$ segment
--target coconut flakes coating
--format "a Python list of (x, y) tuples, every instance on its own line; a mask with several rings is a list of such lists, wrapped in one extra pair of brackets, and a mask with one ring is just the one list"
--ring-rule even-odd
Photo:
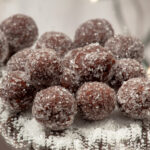
[(91, 44), (82, 48), (78, 48), (73, 50), (66, 54), (63, 60), (63, 72), (61, 80), (61, 84), (65, 87), (70, 89), (74, 91), (83, 83), (87, 81), (107, 81), (109, 80), (111, 75), (110, 73), (111, 67), (115, 64), (115, 60), (112, 54), (106, 50), (98, 44)]
[(56, 32), (52, 31), (54, 32), (47, 32), (43, 34), (37, 42), (36, 47), (37, 48), (48, 48), (53, 49), (60, 55), (58, 56), (62, 56), (68, 51), (72, 48), (72, 40), (65, 34), (61, 32)]
[(129, 36), (119, 35), (117, 35), (111, 38), (105, 43), (105, 47), (112, 52), (117, 59), (124, 58), (128, 58), (135, 59), (140, 62), (143, 60), (144, 50), (144, 46), (140, 40), (136, 38)]
[(47, 127), (52, 130), (63, 130), (67, 128), (73, 123), (74, 117), (76, 113), (76, 104), (75, 100), (73, 96), (69, 91), (62, 87), (58, 86), (54, 86), (46, 89), (42, 90), (36, 94), (36, 97), (35, 97), (33, 106), (32, 111), (33, 115), (36, 119), (37, 121), (41, 123), (46, 127)]
[(31, 48), (27, 48), (27, 49), (22, 50), (16, 53), (11, 57), (7, 63), (7, 70), (10, 71), (17, 71), (15, 70), (25, 71), (25, 66), (28, 55), (32, 52), (32, 49)]
[(84, 119), (91, 120), (99, 120), (103, 119), (108, 116), (114, 110), (116, 101), (116, 95), (114, 90), (104, 83), (98, 82), (87, 82), (82, 85), (77, 92), (77, 97), (76, 95), (77, 100), (77, 104), (79, 108), (79, 110)]
[(7, 38), (9, 46), (11, 53), (14, 53), (22, 49), (32, 46), (35, 41), (36, 40), (38, 35), (38, 31), (37, 26), (35, 22), (31, 17), (21, 14), (16, 14), (14, 15), (9, 17), (3, 21), (0, 25), (0, 29), (3, 31)]
[(130, 117), (137, 119), (149, 119), (150, 115), (150, 82), (148, 79), (144, 78), (133, 78), (123, 83), (123, 84), (119, 90), (117, 94), (117, 98), (118, 104), (120, 109), (123, 113), (124, 114)]
[(0, 91), (0, 96), (5, 103), (7, 104), (10, 109), (10, 111), (15, 112), (19, 112), (24, 111), (24, 110), (29, 108), (32, 104), (33, 99), (35, 90), (32, 85), (29, 84), (28, 81), (27, 77), (25, 73), (21, 71), (12, 71), (14, 72), (10, 72), (5, 76), (2, 79)]
[(79, 26), (75, 33), (74, 42), (74, 46), (77, 47), (82, 47), (89, 44), (94, 43), (98, 43), (103, 46), (104, 46), (105, 43), (109, 38), (114, 36), (114, 31), (111, 25), (107, 20), (103, 19), (92, 19), (90, 20), (89, 20), (85, 22)]
[(116, 89), (117, 89), (121, 86), (124, 81), (126, 81), (131, 78), (141, 77), (145, 77), (146, 73), (144, 67), (137, 61), (133, 59), (128, 58), (124, 58), (124, 59), (117, 60), (115, 64), (112, 68), (112, 71), (111, 69), (113, 76), (112, 74), (112, 78), (109, 82), (112, 87)]
[(9, 48), (7, 39), (4, 33), (0, 30), (0, 65), (3, 65), (4, 61), (5, 62), (9, 55)]
[(61, 74), (62, 69), (61, 66), (61, 61), (60, 59), (54, 50), (44, 49), (35, 49), (29, 54), (26, 62), (25, 69), (27, 76), (28, 76), (31, 83), (36, 86), (46, 86), (46, 87), (54, 84), (59, 84), (59, 77)]

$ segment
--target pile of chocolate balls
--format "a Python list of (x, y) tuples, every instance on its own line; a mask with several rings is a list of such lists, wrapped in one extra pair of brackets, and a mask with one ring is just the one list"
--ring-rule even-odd
[(103, 119), (111, 114), (117, 105), (123, 115), (136, 119), (150, 119), (150, 82), (141, 63), (143, 59), (144, 47), (140, 40), (131, 36), (121, 35), (114, 35), (114, 31), (110, 23), (104, 19), (92, 19), (85, 22), (77, 28), (73, 41), (65, 34), (61, 32), (50, 31), (45, 33), (38, 39), (38, 29), (36, 23), (31, 17), (21, 14), (16, 14), (4, 20), (0, 25), (0, 62), (1, 66), (6, 65), (7, 73), (6, 75), (2, 77), (2, 81), (0, 84), (0, 96), (2, 101), (8, 106), (9, 110), (12, 114), (27, 111), (32, 108), (32, 114), (35, 119), (45, 127), (54, 131), (63, 130), (67, 128), (72, 124), (77, 113), (85, 120), (95, 121)]

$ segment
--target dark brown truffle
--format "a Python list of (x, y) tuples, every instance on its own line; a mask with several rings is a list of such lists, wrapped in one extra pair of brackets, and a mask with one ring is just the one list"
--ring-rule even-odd
[(13, 53), (25, 48), (32, 46), (36, 39), (37, 39), (38, 31), (37, 27), (34, 21), (31, 17), (21, 14), (17, 14), (10, 17), (9, 17), (3, 21), (0, 25), (0, 29), (3, 31), (7, 38), (9, 45), (9, 46), (11, 53)]
[(27, 76), (28, 76), (31, 83), (36, 86), (46, 86), (54, 85), (59, 83), (59, 77), (61, 73), (62, 68), (61, 67), (61, 63), (60, 59), (54, 50), (46, 49), (36, 49), (32, 51), (30, 55), (29, 54), (26, 63), (25, 69)]
[(119, 59), (122, 58), (130, 58), (135, 59), (140, 62), (142, 61), (144, 52), (144, 46), (140, 40), (136, 38), (129, 36), (119, 35), (117, 35), (111, 38), (105, 43), (105, 47), (113, 53), (115, 57)]
[(111, 75), (110, 72), (112, 66), (114, 65), (115, 61), (115, 60), (112, 54), (105, 50), (104, 48), (97, 44), (91, 44), (81, 48), (75, 49), (66, 54), (63, 60), (63, 65), (64, 65), (63, 69), (63, 74), (61, 80), (61, 84), (65, 87), (71, 89), (75, 91), (81, 84), (87, 81), (107, 81), (109, 80)]
[(17, 71), (15, 70), (25, 71), (25, 66), (28, 55), (32, 52), (32, 49), (28, 48), (23, 50), (22, 50), (16, 53), (11, 57), (7, 63), (7, 70), (10, 71)]
[(74, 117), (76, 113), (76, 104), (75, 100), (73, 96), (69, 91), (62, 87), (58, 86), (54, 86), (43, 90), (37, 93), (36, 97), (35, 97), (33, 106), (32, 111), (33, 115), (37, 120), (37, 121), (41, 123), (52, 130), (63, 130), (67, 128), (73, 123)]
[(84, 119), (91, 120), (100, 120), (108, 116), (114, 110), (116, 101), (116, 95), (114, 90), (109, 87), (109, 86), (104, 83), (98, 82), (87, 82), (89, 83), (84, 83), (79, 89), (77, 92), (77, 104), (79, 108), (79, 110)]
[(0, 96), (2, 99), (9, 107), (12, 112), (17, 112), (24, 111), (24, 110), (29, 108), (32, 104), (32, 102), (34, 95), (35, 90), (28, 82), (28, 81), (27, 77), (25, 73), (20, 71), (12, 71), (14, 72), (10, 72), (5, 76), (2, 79), (0, 92)]
[(47, 32), (43, 34), (37, 42), (36, 47), (37, 48), (48, 48), (53, 49), (60, 55), (58, 56), (63, 56), (66, 52), (70, 50), (72, 46), (72, 40), (65, 34), (61, 32)]
[(0, 65), (3, 65), (4, 63), (7, 59), (9, 55), (9, 48), (7, 39), (4, 33), (0, 30)]
[(133, 118), (138, 119), (149, 119), (150, 115), (150, 82), (148, 79), (144, 78), (133, 78), (123, 83), (123, 84), (119, 90), (117, 95), (117, 99), (120, 110), (126, 115)]
[(117, 60), (115, 65), (113, 66), (111, 72), (112, 70), (112, 78), (109, 82), (112, 87), (116, 89), (117, 89), (121, 86), (124, 81), (126, 81), (131, 78), (142, 77), (143, 77), (147, 74), (146, 73), (142, 65), (137, 61), (136, 60), (127, 58), (126, 60), (125, 58), (123, 59)]
[(93, 19), (89, 20), (80, 25), (78, 29), (76, 31), (74, 41), (74, 46), (77, 47), (81, 47), (89, 44), (98, 42), (100, 45), (104, 46), (105, 42), (111, 37), (114, 35), (114, 31), (111, 25), (107, 20), (103, 19)]

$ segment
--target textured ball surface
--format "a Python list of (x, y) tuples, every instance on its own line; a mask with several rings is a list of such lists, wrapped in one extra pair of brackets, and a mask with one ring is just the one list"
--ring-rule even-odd
[(86, 81), (107, 81), (110, 77), (110, 71), (115, 62), (115, 60), (112, 54), (105, 50), (104, 48), (97, 44), (91, 44), (82, 48), (78, 48), (73, 50), (66, 54), (63, 60), (63, 72), (61, 80), (61, 83), (64, 87), (75, 90), (83, 83)]
[(137, 61), (133, 59), (128, 58), (124, 58), (124, 59), (117, 60), (115, 65), (113, 66), (111, 72), (112, 70), (112, 78), (109, 82), (112, 87), (116, 89), (117, 89), (121, 86), (124, 81), (126, 81), (131, 78), (142, 77), (143, 77), (147, 74), (146, 73), (142, 65)]
[(0, 65), (4, 65), (3, 64), (9, 56), (9, 48), (7, 39), (3, 32), (0, 30)]
[(82, 85), (77, 92), (77, 104), (79, 108), (79, 110), (84, 119), (91, 120), (100, 120), (108, 116), (113, 111), (115, 107), (116, 97), (115, 91), (109, 87), (109, 86), (104, 83), (98, 82), (87, 82)]
[(37, 38), (38, 34), (38, 30), (36, 25), (34, 21), (31, 17), (21, 14), (17, 14), (12, 16), (6, 19), (1, 23), (0, 28), (4, 33), (6, 35), (9, 45), (9, 46), (11, 53), (13, 53), (25, 48), (32, 46), (35, 41)]
[(11, 111), (15, 112), (19, 112), (29, 108), (31, 106), (34, 95), (35, 90), (28, 82), (27, 76), (26, 76), (24, 72), (18, 71), (12, 71), (14, 72), (10, 72), (5, 76), (2, 79), (0, 90), (0, 96), (5, 103), (9, 106)]
[(104, 46), (105, 43), (109, 38), (114, 36), (114, 31), (111, 25), (107, 20), (103, 19), (93, 19), (89, 20), (80, 25), (76, 31), (75, 35), (74, 42), (75, 47), (81, 47), (92, 43), (96, 43), (96, 42), (103, 46)]
[(34, 117), (41, 123), (52, 130), (63, 130), (67, 128), (73, 123), (74, 117), (76, 113), (76, 104), (75, 100), (73, 96), (69, 91), (62, 87), (58, 86), (54, 86), (46, 89), (42, 90), (36, 94), (36, 97), (35, 97), (33, 106), (32, 111)]
[(11, 57), (7, 63), (7, 70), (10, 71), (17, 71), (15, 70), (25, 71), (25, 66), (27, 59), (28, 55), (32, 52), (32, 49), (28, 48), (23, 50), (22, 50), (16, 53)]
[(37, 50), (33, 50), (28, 57), (26, 62), (25, 69), (27, 76), (28, 76), (31, 83), (36, 86), (49, 86), (54, 84), (58, 84), (59, 82), (59, 77), (61, 73), (62, 68), (61, 67), (61, 63), (60, 58), (59, 58), (54, 50), (44, 49), (35, 49)]
[(133, 78), (123, 83), (123, 84), (119, 90), (117, 95), (117, 99), (120, 110), (126, 115), (133, 118), (138, 119), (145, 119), (145, 118), (149, 119), (150, 115), (150, 82), (148, 79), (144, 78)]
[(53, 49), (60, 55), (58, 56), (63, 56), (66, 52), (70, 50), (72, 46), (72, 41), (66, 34), (59, 32), (47, 32), (43, 34), (37, 42), (36, 47), (37, 48), (48, 48)]
[(106, 42), (105, 47), (113, 53), (115, 57), (119, 59), (122, 58), (130, 58), (135, 59), (140, 62), (142, 61), (144, 53), (144, 46), (140, 40), (136, 38), (129, 36), (117, 35), (111, 38)]

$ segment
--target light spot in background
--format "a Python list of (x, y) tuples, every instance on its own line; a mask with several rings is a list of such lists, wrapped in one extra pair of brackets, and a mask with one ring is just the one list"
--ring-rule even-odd
[(95, 3), (99, 1), (100, 0), (90, 0), (90, 2)]

